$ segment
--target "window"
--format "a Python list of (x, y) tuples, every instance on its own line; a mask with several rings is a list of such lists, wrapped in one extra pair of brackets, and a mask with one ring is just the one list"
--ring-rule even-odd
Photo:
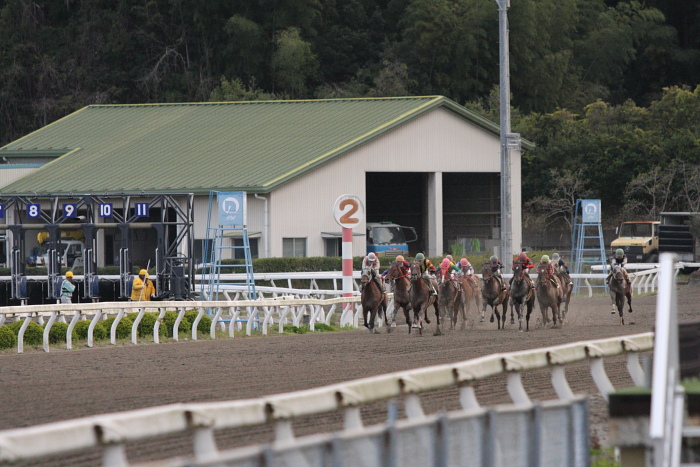
[(342, 239), (338, 237), (333, 238), (324, 238), (325, 252), (325, 256), (338, 257), (342, 256)]
[(307, 238), (283, 238), (283, 257), (306, 257), (306, 246)]
[[(239, 248), (234, 249), (236, 259), (244, 259), (245, 255), (243, 247), (243, 238), (234, 239), (234, 246)], [(259, 238), (249, 238), (250, 252), (253, 259), (259, 257), (258, 242)]]

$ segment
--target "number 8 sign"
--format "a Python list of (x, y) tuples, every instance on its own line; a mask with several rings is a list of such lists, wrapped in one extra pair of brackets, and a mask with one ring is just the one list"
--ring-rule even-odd
[(334, 218), (339, 225), (344, 228), (353, 228), (358, 226), (362, 221), (364, 217), (364, 207), (361, 200), (357, 196), (346, 194), (339, 197), (335, 202), (333, 209)]

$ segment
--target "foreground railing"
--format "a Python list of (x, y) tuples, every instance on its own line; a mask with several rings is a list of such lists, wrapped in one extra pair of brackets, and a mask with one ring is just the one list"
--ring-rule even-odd
[[(371, 447), (372, 434), (392, 435), (391, 429), (385, 432), (383, 427), (364, 427), (360, 413), (362, 406), (381, 400), (402, 399), (408, 420), (394, 423), (395, 411), (389, 410), (389, 428), (415, 431), (412, 435), (400, 438), (404, 444), (419, 441), (426, 426), (446, 427), (464, 423), (469, 424), (481, 417), (485, 422), (479, 425), (489, 436), (477, 439), (476, 444), (486, 441), (485, 455), (503, 454), (503, 460), (512, 459), (510, 444), (522, 449), (530, 438), (496, 437), (498, 423), (515, 435), (525, 432), (527, 418), (549, 415), (559, 420), (560, 425), (538, 425), (549, 427), (539, 435), (559, 439), (556, 426), (564, 430), (582, 416), (581, 400), (574, 396), (566, 380), (565, 365), (589, 359), (593, 379), (604, 399), (614, 389), (605, 371), (604, 358), (627, 353), (627, 369), (635, 384), (642, 384), (645, 377), (637, 355), (653, 348), (652, 332), (634, 335), (575, 343), (525, 351), (495, 354), (467, 361), (393, 373), (312, 389), (252, 399), (221, 402), (177, 404), (53, 423), (31, 427), (0, 431), (0, 461), (10, 462), (54, 456), (96, 447), (103, 447), (103, 464), (111, 466), (128, 465), (124, 443), (176, 433), (192, 432), (194, 460), (185, 461), (186, 465), (207, 465), (227, 457), (269, 452), (275, 455), (286, 452), (302, 461), (305, 447), (338, 441), (340, 447), (348, 440), (359, 439), (367, 449), (357, 449), (369, 456), (382, 454)], [(247, 448), (223, 455), (218, 449), (214, 436), (214, 430), (265, 424), (274, 423), (275, 440), (272, 451), (261, 448)], [(291, 424), (294, 418), (343, 410), (345, 431), (335, 437), (295, 438)], [(476, 397), (472, 383), (505, 373), (508, 393), (515, 406), (484, 412)], [(458, 386), (462, 412), (441, 416), (425, 416), (421, 404), (420, 393)], [(521, 372), (550, 368), (552, 384), (560, 403), (533, 404), (522, 384)], [(446, 465), (441, 459), (443, 451), (436, 448), (431, 452), (439, 462), (422, 463), (397, 463), (394, 457), (387, 463), (364, 463), (360, 457), (355, 464), (321, 464), (333, 465)], [(587, 454), (581, 454), (580, 443), (565, 452), (578, 461), (569, 463), (565, 458), (552, 465), (586, 465)], [(526, 414), (510, 420), (498, 412)], [(289, 461), (280, 464), (268, 463), (264, 465), (308, 465)], [(445, 432), (437, 428), (427, 433), (442, 433), (440, 440), (446, 440)], [(526, 456), (543, 454), (527, 449)], [(401, 451), (397, 441), (387, 445)], [(500, 465), (523, 465), (511, 462)], [(465, 438), (463, 447), (470, 446)], [(543, 446), (540, 439), (535, 446)]]

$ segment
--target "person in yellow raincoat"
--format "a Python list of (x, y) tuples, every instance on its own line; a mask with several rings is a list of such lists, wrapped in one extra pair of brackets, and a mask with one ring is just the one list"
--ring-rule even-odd
[(132, 283), (132, 291), (130, 299), (133, 301), (149, 301), (155, 297), (155, 288), (152, 281), (148, 278), (148, 274), (146, 270), (142, 269), (137, 277), (135, 277)]

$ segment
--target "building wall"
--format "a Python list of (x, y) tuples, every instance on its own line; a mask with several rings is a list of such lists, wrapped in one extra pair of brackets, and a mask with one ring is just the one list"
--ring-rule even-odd
[[(320, 232), (337, 232), (341, 230), (332, 216), (333, 203), (342, 194), (354, 194), (364, 201), (365, 195), (365, 172), (500, 172), (499, 138), (473, 125), (446, 109), (438, 108), (327, 164), (275, 190), (271, 195), (270, 256), (282, 256), (282, 237), (307, 238), (307, 256), (322, 256), (324, 252), (324, 243)], [(359, 255), (366, 250), (365, 237), (361, 236), (353, 239), (353, 253)], [(519, 161), (513, 164), (513, 181), (520, 183)], [(514, 195), (513, 206), (519, 220), (520, 202)], [(364, 233), (364, 222), (355, 231)], [(443, 235), (436, 235), (441, 245)]]
[(5, 186), (27, 175), (37, 169), (39, 167), (33, 165), (27, 164), (17, 168), (15, 163), (15, 167), (4, 167), (0, 164), (0, 187)]

